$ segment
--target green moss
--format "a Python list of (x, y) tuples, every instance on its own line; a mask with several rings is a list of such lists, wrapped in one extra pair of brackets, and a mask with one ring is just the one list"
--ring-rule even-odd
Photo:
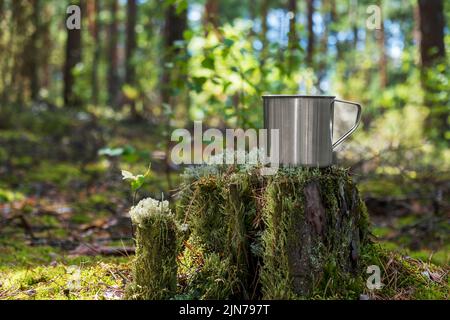
[(184, 252), (180, 261), (184, 268), (180, 270), (179, 277), (183, 279), (184, 286), (181, 290), (178, 295), (173, 298), (180, 299), (187, 296), (191, 299), (199, 299), (206, 300), (210, 299), (219, 300), (228, 299), (233, 295), (233, 291), (237, 286), (239, 281), (235, 266), (231, 263), (230, 258), (222, 257), (215, 253), (206, 254), (202, 251), (192, 252), (191, 249), (186, 248), (186, 252)]
[(26, 179), (29, 182), (41, 182), (51, 183), (57, 186), (64, 187), (68, 186), (70, 182), (76, 180), (81, 181), (86, 180), (86, 176), (82, 173), (80, 169), (72, 164), (58, 163), (46, 162), (42, 162), (39, 166), (31, 171), (27, 174)]
[(133, 264), (133, 282), (127, 287), (127, 298), (132, 299), (142, 299), (147, 300), (172, 298), (176, 294), (177, 284), (177, 268), (176, 257), (178, 253), (177, 234), (177, 227), (172, 214), (158, 213), (150, 216), (146, 217), (142, 225), (136, 226), (136, 255)]
[(58, 299), (104, 299), (121, 298), (123, 294), (124, 279), (123, 274), (128, 267), (124, 264), (114, 264), (102, 262), (95, 262), (91, 263), (81, 263), (68, 266), (60, 263), (50, 266), (46, 265), (29, 268), (10, 268), (6, 270), (0, 270), (0, 281), (2, 285), (0, 291), (0, 299), (49, 299), (53, 300)]
[[(207, 260), (209, 253), (220, 256), (236, 270), (237, 284), (229, 298), (249, 298), (288, 299), (306, 297), (315, 294), (313, 288), (327, 288), (331, 295), (335, 295), (338, 287), (342, 292), (353, 286), (352, 281), (348, 281), (359, 269), (357, 256), (361, 246), (367, 241), (368, 225), (367, 211), (346, 171), (336, 168), (325, 170), (294, 168), (280, 169), (277, 175), (269, 177), (259, 176), (257, 168), (244, 169), (237, 167), (201, 167), (196, 171), (189, 171), (181, 197), (181, 205), (178, 209), (178, 218), (189, 223), (190, 232), (204, 250), (203, 258)], [(304, 188), (310, 183), (316, 183), (321, 194), (322, 202), (325, 208), (325, 238), (316, 235), (314, 230), (305, 214), (305, 199)], [(328, 267), (328, 271), (323, 271), (325, 261), (334, 261), (334, 268)], [(339, 273), (343, 281), (329, 279)], [(198, 265), (198, 276), (201, 277), (203, 265)], [(296, 274), (296, 270), (304, 270), (303, 274)], [(355, 262), (348, 259), (353, 253)], [(345, 247), (334, 247), (342, 243)], [(235, 279), (229, 278), (229, 285)]]
[(71, 216), (71, 222), (77, 224), (83, 224), (92, 221), (92, 217), (88, 214), (83, 212), (78, 212), (80, 213), (76, 213)]
[(374, 236), (382, 238), (388, 236), (392, 231), (392, 229), (388, 227), (373, 227), (372, 230), (372, 232)]

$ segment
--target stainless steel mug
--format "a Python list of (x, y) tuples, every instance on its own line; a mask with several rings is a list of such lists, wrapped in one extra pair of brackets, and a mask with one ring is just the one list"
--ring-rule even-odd
[[(361, 116), (361, 105), (357, 103), (335, 99), (335, 96), (284, 95), (263, 95), (264, 115), (264, 127), (267, 129), (279, 129), (279, 158), (280, 164), (287, 165), (297, 165), (313, 167), (325, 167), (332, 165), (332, 151), (356, 130), (360, 122)], [(350, 104), (356, 106), (357, 111), (355, 124), (342, 136), (333, 143), (334, 102)], [(270, 135), (269, 133), (268, 146), (270, 151)]]

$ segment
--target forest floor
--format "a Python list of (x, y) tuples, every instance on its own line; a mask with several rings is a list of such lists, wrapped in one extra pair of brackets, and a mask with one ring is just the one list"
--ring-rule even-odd
[[(0, 130), (0, 216), (0, 299), (122, 299), (126, 284), (130, 281), (130, 268), (134, 247), (131, 223), (127, 212), (133, 202), (133, 195), (122, 179), (120, 169), (128, 170), (134, 173), (143, 173), (152, 162), (152, 174), (139, 193), (139, 197), (151, 196), (157, 198), (169, 189), (168, 180), (161, 157), (164, 153), (159, 136), (150, 134), (145, 126), (125, 125), (116, 126), (106, 144), (101, 145), (104, 155), (85, 160), (59, 159), (59, 150), (52, 150), (57, 156), (45, 156), (35, 157), (30, 150), (45, 143), (45, 135), (22, 131)], [(373, 224), (373, 233), (385, 248), (398, 251), (405, 255), (427, 261), (448, 269), (450, 248), (448, 224), (446, 220), (437, 220), (432, 229), (423, 228), (423, 211), (428, 209), (418, 200), (402, 202), (403, 196), (387, 197), (386, 177), (378, 179), (374, 178), (368, 183), (361, 182), (361, 192), (366, 199)], [(179, 172), (174, 172), (169, 176), (172, 189), (179, 181)], [(21, 153), (17, 141), (22, 145), (30, 144), (29, 148)], [(395, 185), (397, 195), (399, 186)]]

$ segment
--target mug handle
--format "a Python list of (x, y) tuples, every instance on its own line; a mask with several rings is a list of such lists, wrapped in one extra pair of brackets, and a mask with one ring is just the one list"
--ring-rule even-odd
[(361, 115), (362, 109), (360, 104), (348, 101), (340, 100), (336, 99), (332, 102), (333, 106), (335, 102), (337, 102), (354, 105), (357, 109), (357, 113), (355, 123), (349, 131), (348, 131), (342, 136), (334, 143), (333, 142), (332, 149), (334, 149), (335, 148), (347, 138), (356, 130), (359, 125), (361, 119)]

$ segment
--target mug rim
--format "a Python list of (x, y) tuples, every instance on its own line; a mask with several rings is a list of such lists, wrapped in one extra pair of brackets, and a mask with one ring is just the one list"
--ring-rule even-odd
[(292, 94), (264, 94), (266, 95), (262, 95), (262, 98), (305, 98), (336, 98), (336, 96), (328, 95), (310, 95)]

